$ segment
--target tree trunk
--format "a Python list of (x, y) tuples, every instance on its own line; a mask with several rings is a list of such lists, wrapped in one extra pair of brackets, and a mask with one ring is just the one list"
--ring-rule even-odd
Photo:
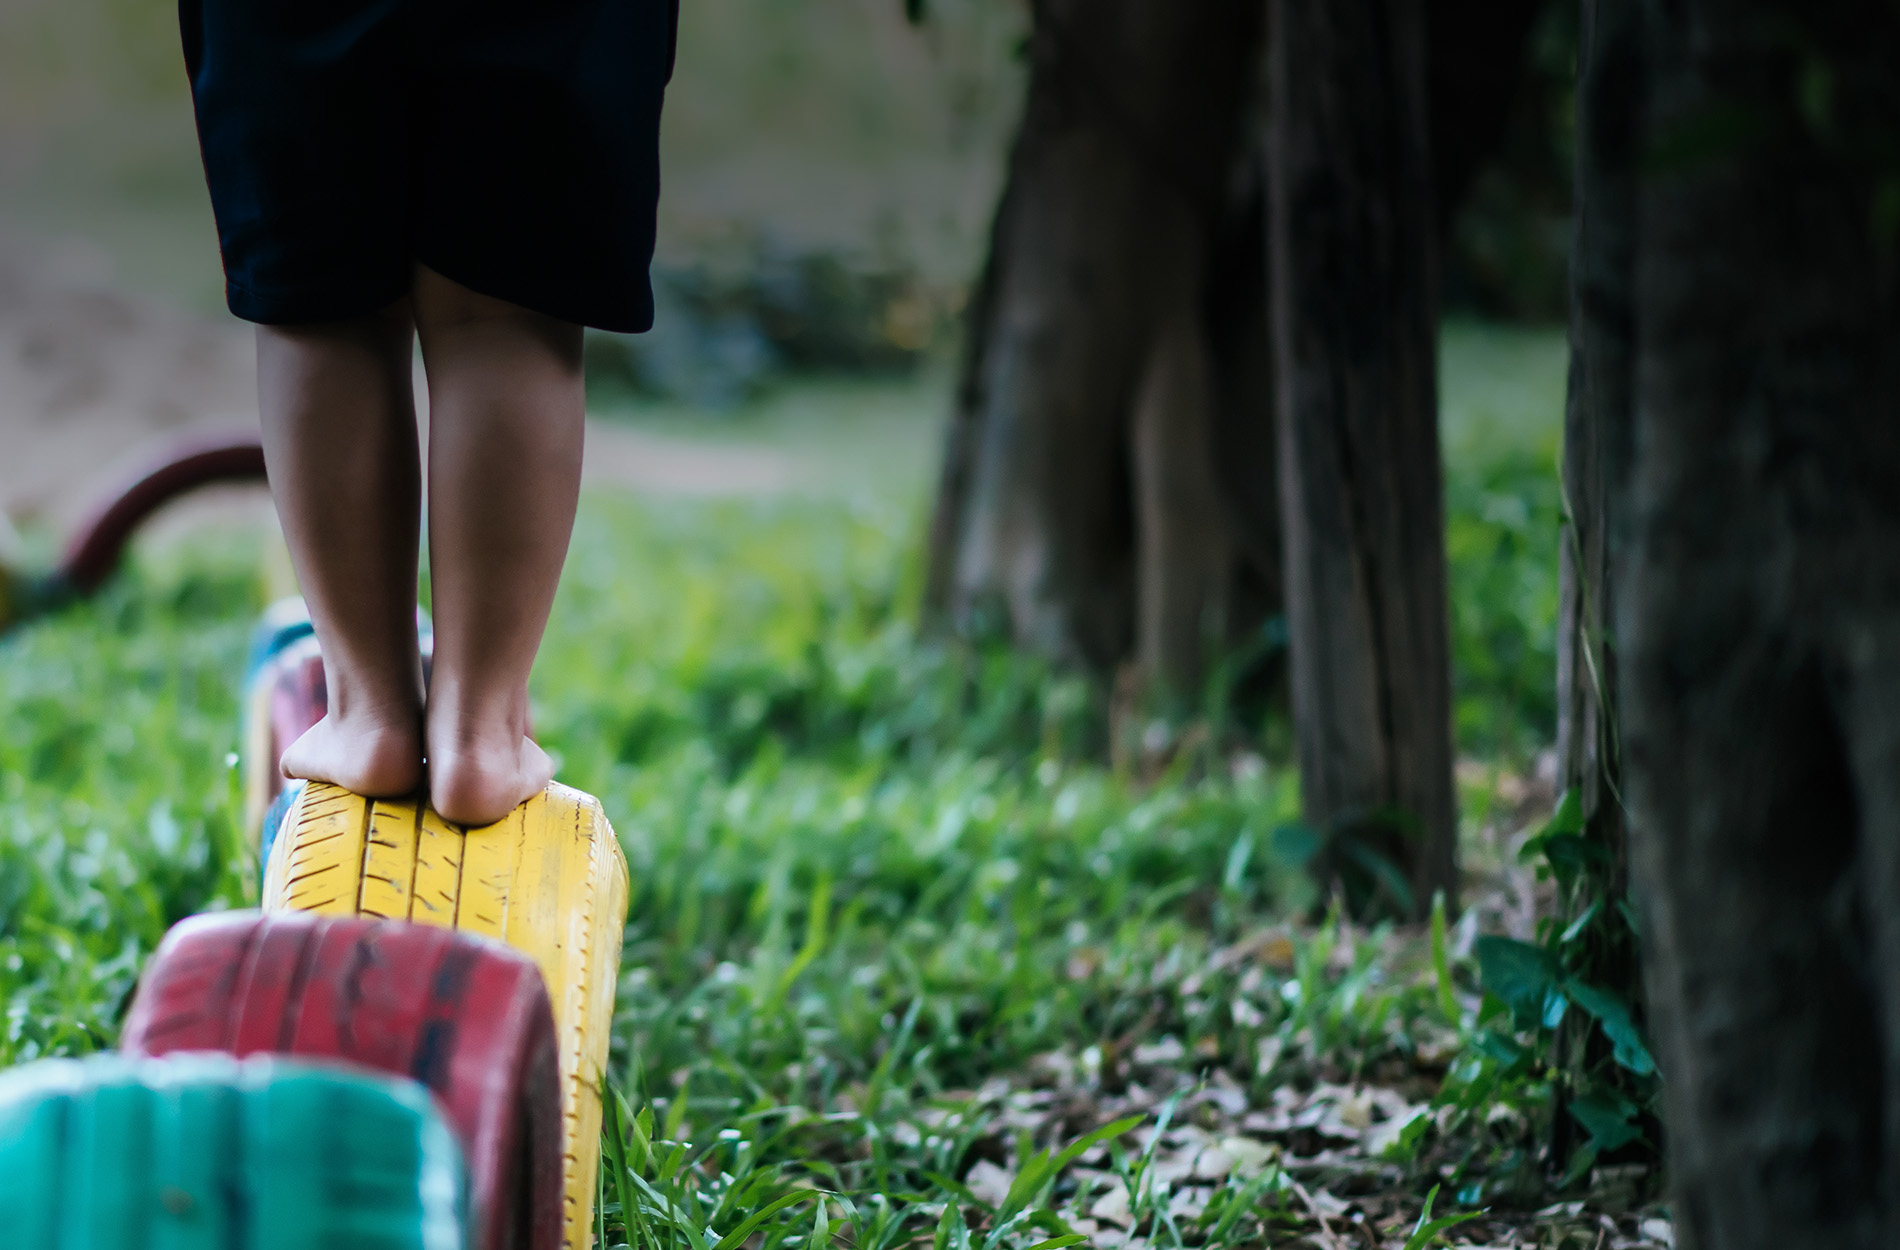
[[(1448, 631), (1442, 490), (1436, 414), (1433, 202), (1427, 145), (1422, 14), (1417, 0), (1272, 0), (1270, 188), (1269, 233), (1293, 707), (1306, 819), (1328, 833), (1335, 867), (1352, 887), (1352, 867), (1394, 862), (1405, 879), (1385, 886), (1385, 906), (1419, 913), (1440, 888), (1456, 903)], [(1389, 874), (1359, 875), (1364, 906)]]
[[(1213, 444), (1221, 497), (1233, 522), (1228, 534), (1235, 547), (1235, 580), (1228, 588), (1230, 632), (1239, 636), (1283, 612), (1282, 559), (1283, 544), (1278, 489), (1271, 336), (1269, 325), (1265, 220), (1267, 191), (1263, 133), (1256, 133), (1242, 142), (1244, 160), (1214, 236), (1202, 311), (1211, 349), (1213, 400)], [(1264, 131), (1263, 98), (1249, 113)]]
[[(1134, 652), (1150, 684), (1192, 691), (1207, 665), (1206, 642), (1243, 637), (1283, 609), (1282, 552), (1264, 222), (1266, 194), (1259, 73), (1265, 0), (1170, 6), (1158, 0), (1037, 0), (1028, 104), (973, 303), (929, 543), (925, 611), (977, 632), (999, 632), (1106, 672)], [(1523, 79), (1525, 37), (1543, 0), (1448, 0), (1429, 9), (1435, 144), (1445, 145), (1450, 173), (1437, 200), (1457, 195), (1503, 136), (1504, 105)]]
[(1138, 537), (1136, 634), (1140, 667), (1161, 687), (1179, 692), (1192, 691), (1200, 682), (1209, 635), (1224, 634), (1227, 592), (1234, 570), (1228, 520), (1216, 487), (1216, 462), (1213, 441), (1213, 360), (1199, 305), (1197, 277), (1205, 268), (1201, 257), (1190, 250), (1197, 232), (1182, 230), (1171, 235), (1181, 254), (1164, 259), (1151, 338), (1135, 400), (1133, 443)]
[[(1578, 795), (1585, 838), (1601, 850), (1601, 858), (1560, 883), (1556, 911), (1561, 924), (1584, 921), (1586, 949), (1575, 956), (1579, 976), (1638, 1007), (1642, 998), (1636, 938), (1616, 903), (1628, 898), (1628, 854), (1615, 700), (1619, 659), (1610, 628), (1621, 579), (1621, 537), (1631, 453), (1632, 407), (1632, 247), (1634, 240), (1636, 129), (1642, 98), (1638, 0), (1583, 0), (1577, 117), (1577, 168), (1570, 322), (1571, 360), (1564, 433), (1563, 492), (1566, 516), (1560, 553), (1557, 750), (1562, 788)], [(1569, 1012), (1558, 1035), (1558, 1067), (1576, 1082), (1592, 1071), (1614, 1073), (1601, 1032), (1584, 1012)], [(1553, 1156), (1560, 1167), (1569, 1156), (1577, 1125), (1560, 1110), (1553, 1125)]]
[[(1184, 6), (1164, 0), (1036, 0), (1029, 97), (975, 304), (932, 531), (926, 607), (972, 632), (1000, 632), (1048, 654), (1108, 671), (1134, 651), (1151, 685), (1188, 692), (1201, 678), (1207, 640), (1226, 631), (1226, 607), (1248, 561), (1275, 547), (1247, 531), (1258, 502), (1225, 489), (1219, 453), (1236, 445), (1270, 456), (1271, 439), (1235, 432), (1234, 423), (1266, 425), (1269, 411), (1236, 412), (1232, 400), (1267, 344), (1237, 345), (1213, 333), (1208, 310), (1231, 285), (1226, 216), (1247, 208), (1231, 194), (1257, 75), (1261, 29), (1260, 0), (1216, 0)], [(1236, 475), (1256, 492), (1274, 476), (1269, 458)], [(1276, 584), (1277, 568), (1252, 579)]]
[(1900, 1245), (1900, 300), (1896, 294), (1900, 173), (1891, 141), (1900, 131), (1900, 13), (1882, 0), (1674, 0), (1644, 5), (1648, 89), (1634, 249), (1634, 466), (1615, 633), (1622, 647), (1623, 755), (1656, 1040), (1665, 1081), (1680, 1244), (1702, 1250), (1852, 1250)]

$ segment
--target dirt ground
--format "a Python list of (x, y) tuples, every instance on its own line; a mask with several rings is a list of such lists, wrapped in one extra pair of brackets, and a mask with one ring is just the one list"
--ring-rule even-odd
[(84, 506), (87, 493), (168, 441), (194, 435), (255, 429), (255, 378), (249, 336), (240, 325), (206, 321), (110, 288), (80, 249), (38, 248), (12, 238), (0, 241), (0, 505), (17, 521), (59, 525)]

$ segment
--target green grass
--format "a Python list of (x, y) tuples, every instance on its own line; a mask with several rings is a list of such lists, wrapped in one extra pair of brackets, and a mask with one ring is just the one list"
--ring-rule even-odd
[[(537, 727), (569, 781), (601, 796), (628, 852), (634, 886), (612, 1052), (613, 1105), (601, 1216), (608, 1242), (648, 1250), (807, 1247), (1021, 1250), (1074, 1234), (1104, 1245), (1259, 1246), (1356, 1219), (1383, 1245), (1405, 1245), (1431, 1186), (1444, 1182), (1439, 1208), (1535, 1200), (1539, 1086), (1454, 1087), (1460, 1104), (1424, 1116), (1478, 1011), (1471, 964), (1452, 949), (1442, 980), (1420, 937), (1298, 922), (1319, 900), (1298, 866), (1297, 778), (1254, 753), (1184, 746), (1161, 778), (1129, 776), (1104, 762), (1101, 693), (1032, 659), (920, 637), (912, 619), (925, 439), (896, 436), (877, 451), (895, 488), (842, 489), (830, 476), (804, 494), (741, 501), (587, 498), (535, 682)], [(236, 697), (247, 631), (263, 599), (257, 543), (239, 538), (147, 551), (103, 598), (0, 639), (0, 1064), (109, 1046), (140, 960), (178, 916), (246, 902), (253, 874), (235, 824)], [(1456, 330), (1446, 358), (1470, 357), (1447, 389), (1448, 490), (1462, 732), (1486, 758), (1525, 757), (1548, 739), (1552, 424), (1487, 424), (1485, 395), (1536, 394), (1549, 343)], [(790, 401), (723, 425), (718, 437), (813, 452), (858, 439), (854, 408), (836, 431), (806, 430)], [(1123, 1130), (1060, 1160), (1050, 1154), (1108, 1124)], [(1503, 1216), (1454, 1230), (1503, 1245)]]
[(258, 604), (253, 553), (194, 554), (183, 563), (160, 563), (116, 584), (99, 600), (0, 640), (0, 997), (6, 1005), (0, 1064), (87, 1051), (109, 1043), (141, 962), (170, 924), (198, 909), (241, 897), (233, 767), (227, 761), (236, 744), (236, 689), (250, 617)]

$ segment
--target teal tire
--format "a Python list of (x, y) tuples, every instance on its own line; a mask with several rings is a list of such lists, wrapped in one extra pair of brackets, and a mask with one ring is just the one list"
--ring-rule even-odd
[(0, 1074), (0, 1248), (22, 1250), (463, 1250), (466, 1239), (466, 1188), (460, 1151), (426, 1092), (414, 1082), (263, 1057), (240, 1060), (208, 1053), (140, 1061), (113, 1056), (45, 1061)]

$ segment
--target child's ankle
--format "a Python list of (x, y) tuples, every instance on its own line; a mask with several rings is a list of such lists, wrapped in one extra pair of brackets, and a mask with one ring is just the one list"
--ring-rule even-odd
[(284, 751), (281, 770), (289, 777), (331, 782), (361, 795), (391, 797), (414, 793), (421, 785), (423, 774), (421, 726), (418, 717), (396, 718), (373, 717), (360, 712), (355, 717), (327, 716)]
[(552, 765), (545, 753), (527, 737), (515, 734), (512, 739), (447, 743), (432, 739), (429, 760), (429, 785), (431, 804), (446, 819), (469, 826), (488, 825), (503, 818), (516, 806), (540, 792), (552, 778)]

